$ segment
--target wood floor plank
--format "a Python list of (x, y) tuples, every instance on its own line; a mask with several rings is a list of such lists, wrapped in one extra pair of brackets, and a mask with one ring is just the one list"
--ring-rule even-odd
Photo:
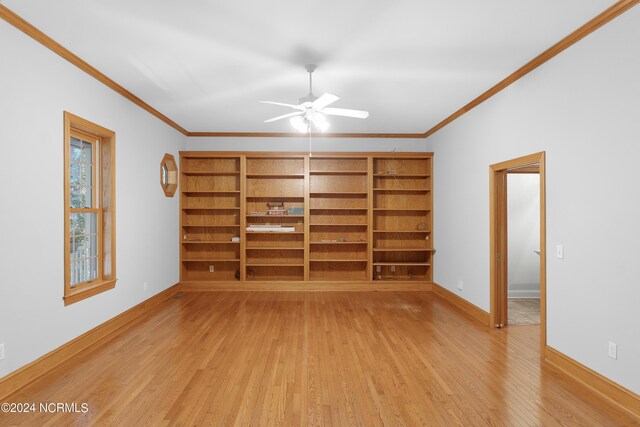
[(58, 413), (0, 414), (0, 425), (172, 425), (397, 426), (640, 426), (640, 420), (551, 367), (540, 363), (538, 326), (515, 326), (500, 330), (489, 329), (430, 292), (186, 292), (162, 304), (108, 340), (85, 351), (8, 398), (8, 402), (55, 402), (89, 404), (88, 413)]

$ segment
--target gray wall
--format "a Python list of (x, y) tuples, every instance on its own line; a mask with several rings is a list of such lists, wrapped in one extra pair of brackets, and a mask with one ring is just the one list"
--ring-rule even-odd
[[(638, 196), (640, 143), (640, 6), (630, 10), (434, 135), (436, 179), (435, 192), (436, 282), (485, 310), (489, 311), (489, 165), (542, 150), (547, 152), (547, 264), (548, 344), (598, 372), (635, 392), (640, 394), (640, 261), (640, 220), (640, 200)], [(607, 356), (608, 340), (618, 343), (618, 361)], [(555, 257), (556, 244), (565, 244), (564, 260)], [(464, 283), (464, 290), (458, 293), (456, 286), (461, 279)]]
[[(178, 282), (178, 198), (166, 198), (159, 185), (159, 164), (165, 152), (177, 155), (185, 137), (0, 19), (0, 118), (0, 140), (2, 156), (0, 179), (4, 184), (1, 200), (0, 219), (2, 226), (0, 241), (0, 342), (5, 343), (6, 358), (0, 361), (0, 378)], [(116, 216), (117, 284), (115, 289), (65, 307), (62, 298), (64, 292), (63, 111), (68, 111), (116, 132)], [(143, 281), (149, 282), (149, 290), (143, 291)]]

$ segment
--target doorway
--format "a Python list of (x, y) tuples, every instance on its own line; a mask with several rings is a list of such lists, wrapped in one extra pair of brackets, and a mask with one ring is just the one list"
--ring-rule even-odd
[(498, 163), (490, 166), (490, 260), (491, 264), (490, 269), (490, 323), (492, 327), (501, 328), (509, 325), (509, 243), (508, 187), (509, 176), (524, 175), (535, 176), (538, 182), (539, 206), (539, 277), (539, 301), (540, 335), (542, 346), (546, 345), (546, 237), (545, 174), (545, 153), (542, 152)]

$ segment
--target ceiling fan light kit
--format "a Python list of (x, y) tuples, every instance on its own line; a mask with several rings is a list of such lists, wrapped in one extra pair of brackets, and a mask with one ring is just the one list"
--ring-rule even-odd
[(313, 93), (312, 80), (312, 74), (318, 66), (314, 64), (307, 64), (305, 68), (309, 74), (309, 94), (303, 97), (298, 100), (298, 105), (269, 101), (261, 101), (259, 102), (292, 108), (299, 111), (297, 111), (265, 120), (265, 124), (283, 119), (289, 118), (290, 123), (299, 133), (307, 133), (311, 132), (312, 127), (321, 132), (325, 132), (330, 126), (327, 115), (339, 116), (364, 119), (369, 116), (368, 111), (337, 108), (332, 108), (328, 106), (339, 100), (338, 96), (332, 94), (326, 93), (317, 98)]

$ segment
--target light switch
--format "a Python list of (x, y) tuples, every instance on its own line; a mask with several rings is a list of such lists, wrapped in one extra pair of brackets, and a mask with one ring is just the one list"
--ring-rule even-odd
[(556, 254), (557, 258), (562, 259), (564, 258), (564, 248), (562, 244), (558, 244), (556, 250)]

